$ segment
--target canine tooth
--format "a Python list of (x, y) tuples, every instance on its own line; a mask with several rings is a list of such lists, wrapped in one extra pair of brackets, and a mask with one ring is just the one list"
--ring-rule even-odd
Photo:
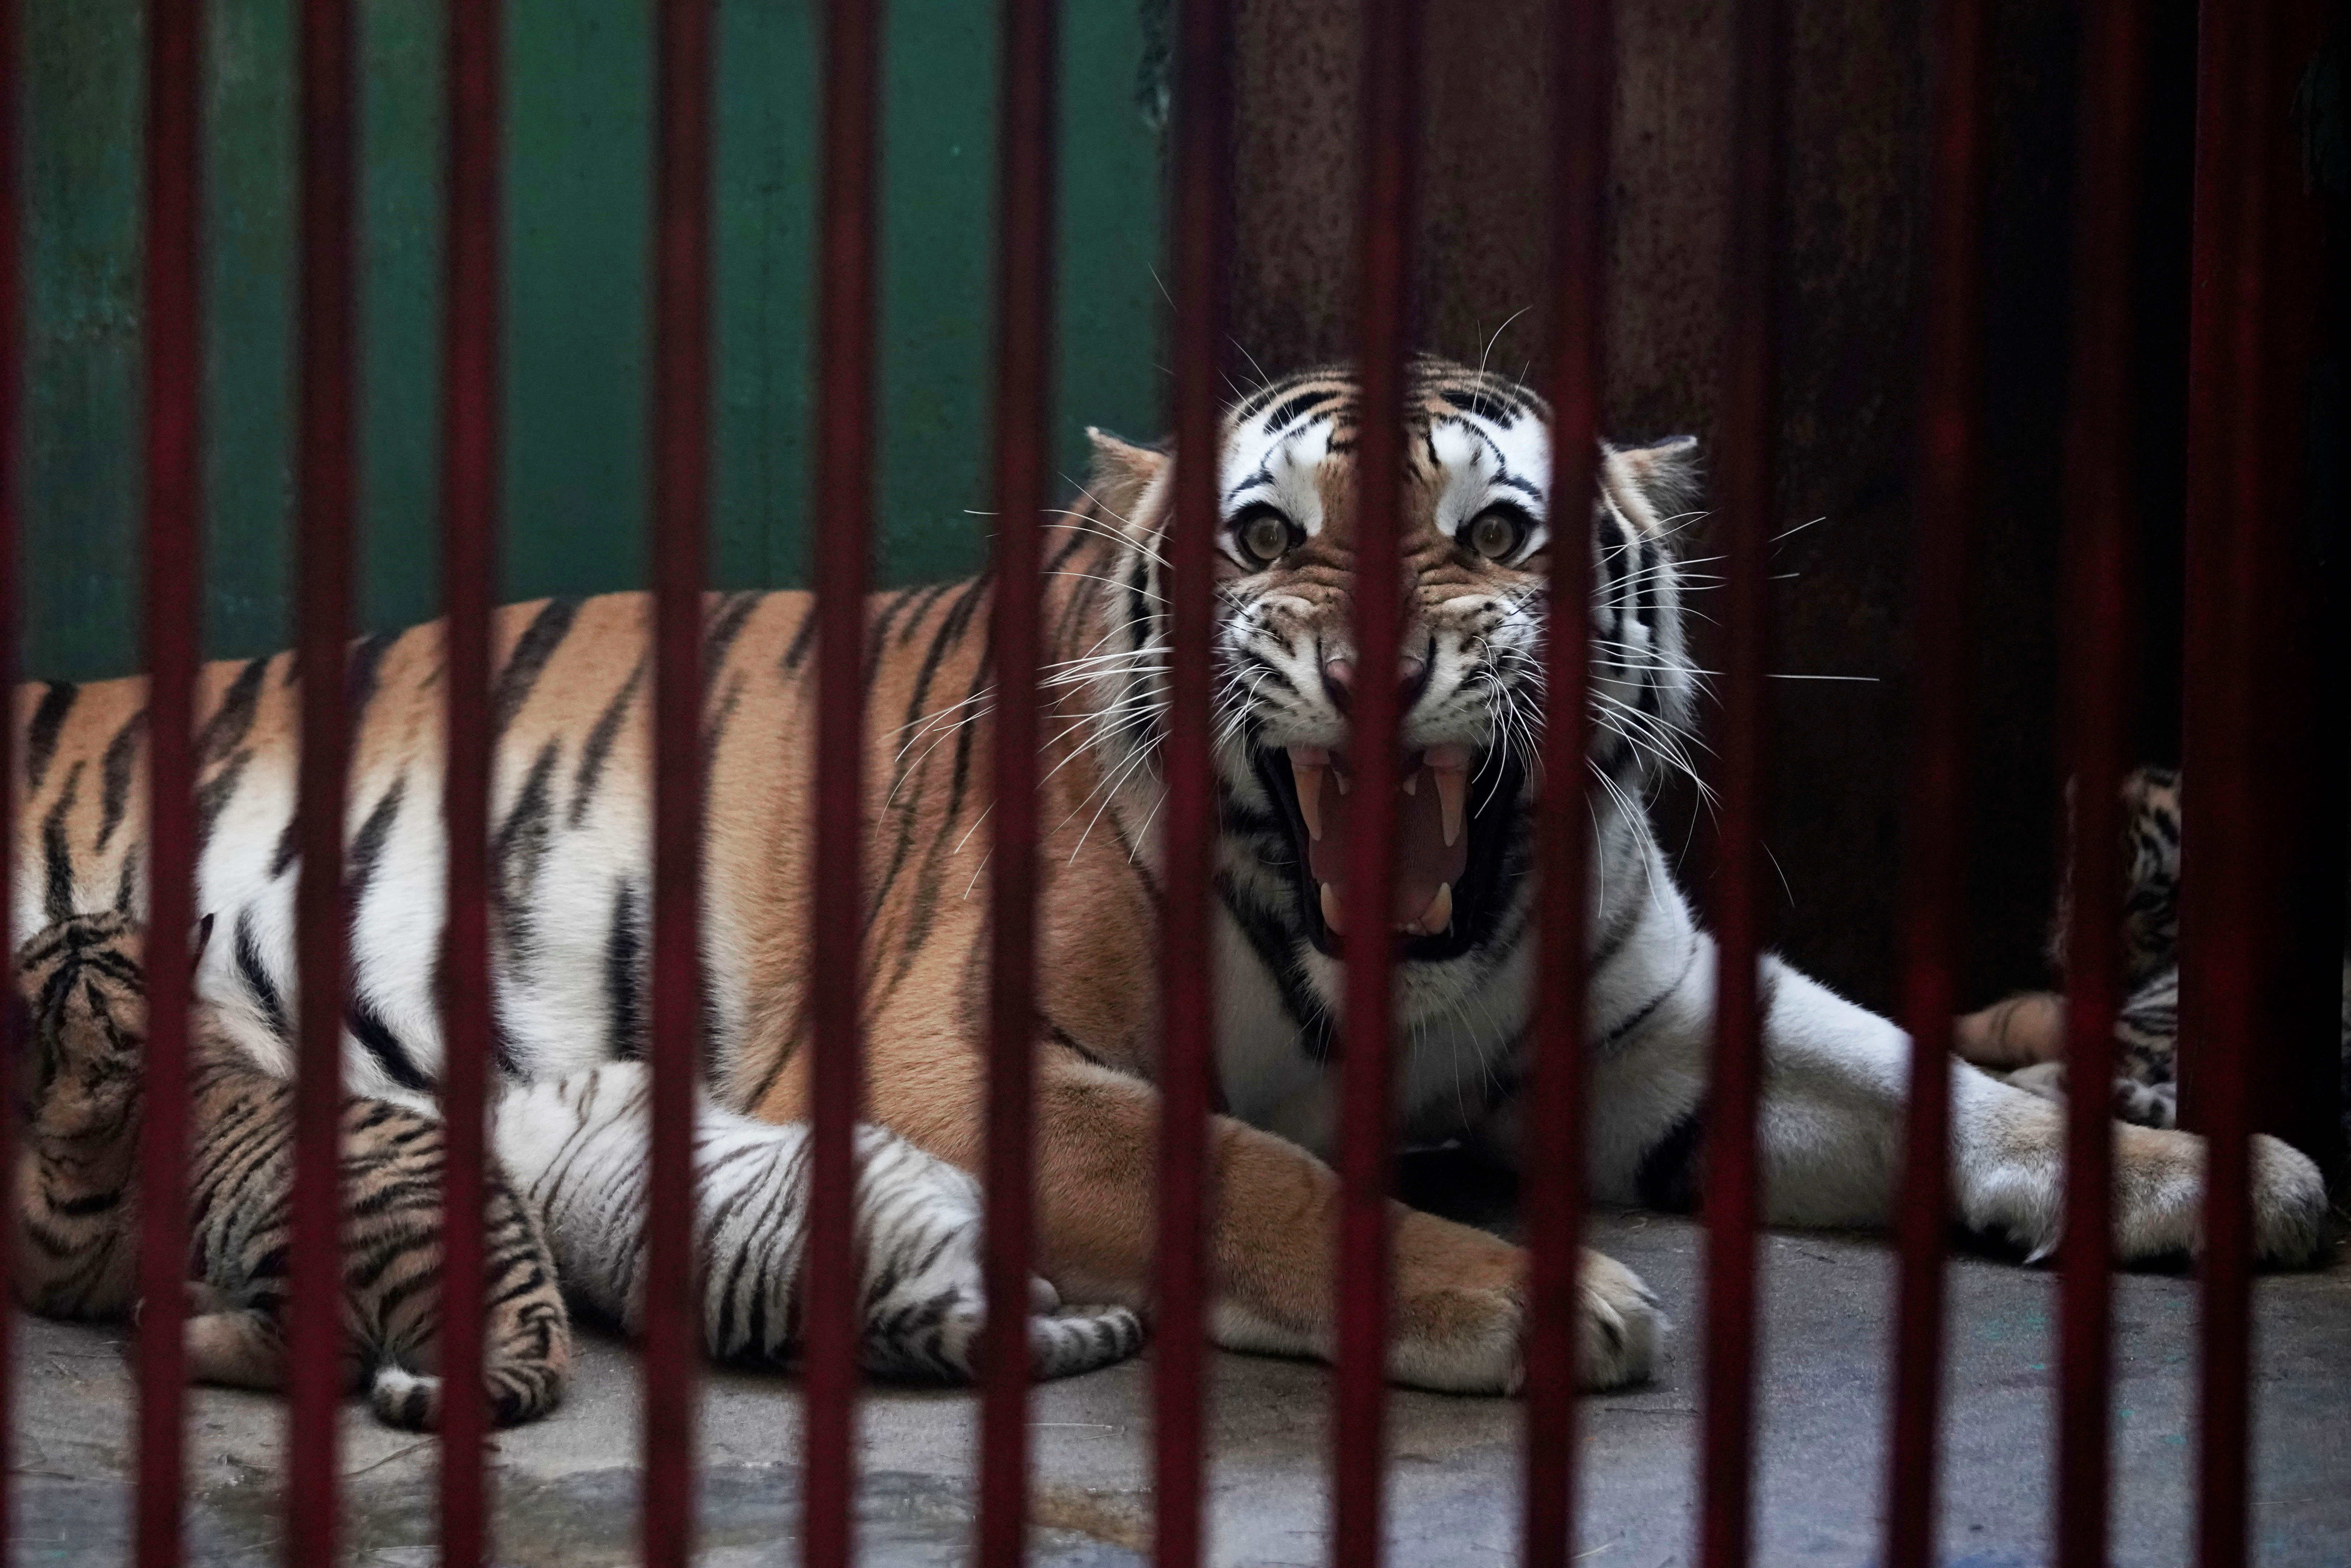
[(1406, 775), (1401, 787), (1404, 793), (1408, 796), (1416, 796), (1418, 773), (1416, 771)]
[(1334, 935), (1343, 935), (1344, 929), (1341, 902), (1332, 885), (1327, 882), (1320, 884), (1320, 903), (1322, 915), (1329, 930)]
[(1339, 792), (1343, 798), (1349, 791), (1351, 787), (1347, 774), (1343, 771), (1336, 771), (1333, 776)]
[(1321, 811), (1321, 795), (1327, 767), (1300, 762), (1293, 757), (1291, 764), (1299, 807), (1311, 841), (1319, 843), (1322, 836)]
[(1441, 807), (1443, 843), (1449, 848), (1457, 842), (1463, 830), (1467, 771), (1458, 768), (1444, 768), (1432, 770)]
[(1423, 932), (1429, 934), (1438, 934), (1449, 929), (1452, 919), (1452, 891), (1449, 883), (1442, 883), (1419, 918), (1418, 924)]

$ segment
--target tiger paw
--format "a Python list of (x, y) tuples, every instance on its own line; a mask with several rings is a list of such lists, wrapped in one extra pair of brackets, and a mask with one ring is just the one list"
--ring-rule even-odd
[[(2203, 1207), (2207, 1152), (2203, 1138), (2178, 1132), (2124, 1125), (2116, 1128), (2115, 1251), (2119, 1261), (2141, 1261), (2202, 1250), (2205, 1239)], [(2326, 1246), (2327, 1202), (2324, 1181), (2315, 1165), (2298, 1151), (2273, 1137), (2257, 1134), (2252, 1140), (2249, 1189), (2252, 1223), (2252, 1251), (2255, 1261), (2268, 1266), (2302, 1267), (2318, 1262)]]
[[(1396, 1230), (1396, 1316), (1388, 1372), (1395, 1382), (1453, 1392), (1512, 1393), (1523, 1384), (1527, 1312), (1526, 1254), (1489, 1233), (1410, 1212)], [(1579, 1271), (1578, 1381), (1587, 1391), (1614, 1388), (1650, 1379), (1658, 1364), (1667, 1323), (1654, 1296), (1631, 1270), (1586, 1249)]]
[(1669, 1323), (1655, 1295), (1631, 1270), (1601, 1254), (1585, 1249), (1579, 1275), (1583, 1300), (1579, 1385), (1591, 1393), (1647, 1381), (1656, 1375)]
[(1143, 1345), (1145, 1333), (1139, 1315), (1125, 1307), (1113, 1305), (1062, 1307), (1029, 1317), (1030, 1375), (1039, 1381), (1056, 1379), (1109, 1365), (1132, 1357)]

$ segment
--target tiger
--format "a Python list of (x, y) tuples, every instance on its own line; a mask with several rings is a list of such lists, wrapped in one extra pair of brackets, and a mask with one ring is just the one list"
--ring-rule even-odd
[[(2181, 830), (2179, 775), (2176, 769), (2146, 764), (2128, 774), (2120, 789), (2126, 868), (2121, 944), (2123, 997), (2112, 1028), (2116, 1057), (2111, 1095), (2115, 1114), (2124, 1121), (2161, 1128), (2176, 1126), (2179, 978), (2179, 919)], [(2065, 1091), (2065, 998), (2052, 991), (2019, 992), (1957, 1020), (1954, 1047), (1969, 1061), (2004, 1072), (2008, 1082), (2061, 1102)], [(2338, 1039), (2345, 1134), (2351, 1140), (2351, 952), (2343, 964)], [(2045, 949), (2052, 970), (2063, 976), (2070, 917), (2070, 890), (2062, 880)]]
[[(635, 1333), (642, 1320), (650, 1074), (643, 1061), (613, 1061), (551, 1082), (518, 1083), (504, 1092), (496, 1111), (496, 1155), (546, 1229), (567, 1293), (603, 1318)], [(979, 1254), (979, 1190), (971, 1176), (872, 1124), (856, 1128), (859, 1364), (866, 1373), (900, 1381), (966, 1383), (979, 1374), (986, 1306)], [(799, 1284), (806, 1244), (809, 1176), (807, 1129), (765, 1123), (705, 1103), (698, 1107), (694, 1148), (696, 1238), (700, 1240), (704, 1343), (714, 1359), (740, 1365), (780, 1364), (799, 1345), (800, 1322)], [(1032, 1379), (1059, 1378), (1130, 1357), (1142, 1346), (1143, 1326), (1133, 1312), (1118, 1306), (1062, 1310), (1050, 1284), (1032, 1281), (1029, 1369)]]
[[(1406, 592), (1402, 664), (1403, 695), (1395, 909), (1349, 912), (1343, 865), (1349, 795), (1376, 775), (1347, 752), (1361, 385), (1345, 366), (1270, 378), (1229, 402), (1215, 453), (1189, 455), (1093, 431), (1091, 467), (1045, 540), (1034, 1062), (1036, 1264), (1062, 1297), (1149, 1310), (1155, 1228), (1159, 929), (1173, 477), (1179, 460), (1214, 465), (1217, 831), (1213, 943), (1220, 1111), (1208, 1128), (1207, 1322), (1216, 1343), (1238, 1350), (1327, 1359), (1335, 1350), (1338, 1038), (1343, 934), (1397, 931), (1395, 1124), (1416, 1143), (1449, 1139), (1499, 1161), (1579, 1157), (1577, 1147), (1525, 1147), (1519, 1107), (1532, 1032), (1536, 835), (1549, 812), (1591, 838), (1589, 1041), (1593, 1113), (1579, 1150), (1599, 1201), (1687, 1207), (1704, 1151), (1716, 954), (1648, 820), (1650, 791), (1693, 756), (1699, 692), (1676, 549), (1698, 488), (1694, 441), (1601, 445), (1593, 494), (1554, 497), (1550, 406), (1512, 377), (1427, 358), (1410, 368), (1400, 554), (1379, 567)], [(703, 1083), (715, 1104), (770, 1124), (808, 1117), (812, 924), (856, 921), (865, 1115), (933, 1156), (974, 1171), (984, 1153), (995, 578), (989, 572), (872, 595), (857, 659), (870, 722), (853, 760), (815, 747), (818, 622), (804, 591), (713, 592), (702, 612)], [(511, 605), (496, 618), (492, 709), (496, 1057), (507, 1081), (549, 1082), (646, 1051), (653, 608), (644, 594), (617, 593)], [(430, 1094), (443, 1057), (434, 973), (443, 903), (443, 631), (435, 623), (356, 643), (344, 672), (350, 723), (349, 1073), (364, 1092)], [(255, 1061), (286, 1071), (292, 1010), (298, 667), (284, 653), (207, 665), (198, 695), (200, 896), (227, 925), (197, 982)], [(1896, 1203), (1910, 1044), (1900, 1030), (1774, 956), (1761, 959), (1762, 1215), (1772, 1224), (1878, 1226)], [(143, 680), (19, 689), (20, 920), (144, 899)], [(1497, 1234), (1398, 1204), (1389, 1227), (1390, 1377), (1426, 1388), (1499, 1393), (1519, 1386), (1530, 1305), (1526, 1251)], [(2045, 1100), (1958, 1062), (1951, 1082), (1954, 1218), (2036, 1249), (2061, 1223), (2062, 1113)], [(1590, 551), (1593, 744), (1585, 779), (1544, 781), (1538, 767), (1552, 548)], [(2190, 1249), (2199, 1228), (2201, 1143), (2179, 1131), (2120, 1129), (2116, 1250), (2131, 1261)], [(1573, 1302), (1580, 1380), (1594, 1389), (1647, 1379), (1666, 1354), (1664, 1304), (1630, 1269), (1587, 1249)], [(2316, 1169), (2265, 1139), (2253, 1159), (2256, 1250), (2273, 1264), (2315, 1258), (2325, 1206)], [(817, 901), (811, 805), (818, 770), (856, 763), (863, 793), (861, 895), (850, 909)]]
[[(147, 1014), (143, 930), (123, 915), (104, 912), (69, 916), (38, 932), (16, 955), (16, 985), (29, 1016), (34, 1076), (26, 1137), (19, 1158), (16, 1291), (25, 1306), (52, 1317), (120, 1319), (135, 1306), (141, 1205), (135, 1169), (142, 1115)], [(190, 1019), (187, 1312), (183, 1340), (188, 1374), (198, 1381), (261, 1389), (285, 1385), (294, 1154), (292, 1089), (221, 1038), (200, 1004)], [(374, 1416), (391, 1427), (422, 1431), (438, 1427), (443, 1385), (433, 1371), (440, 1330), (442, 1124), (402, 1104), (350, 1095), (340, 1110), (344, 1385), (368, 1385)], [(545, 1239), (533, 1214), (493, 1166), (486, 1170), (484, 1379), (492, 1418), (502, 1427), (538, 1419), (558, 1406), (572, 1372), (571, 1328)]]

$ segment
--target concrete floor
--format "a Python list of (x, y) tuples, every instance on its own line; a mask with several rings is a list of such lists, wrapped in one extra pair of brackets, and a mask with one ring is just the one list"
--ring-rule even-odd
[[(1865, 1564), (1876, 1560), (1891, 1267), (1874, 1240), (1819, 1233), (1767, 1238), (1758, 1562)], [(1954, 1261), (1942, 1542), (1950, 1568), (2007, 1568), (2046, 1560), (2055, 1278), (1988, 1258), (1961, 1257)], [(2258, 1286), (2254, 1545), (2261, 1564), (2336, 1568), (2351, 1563), (2351, 1266), (2265, 1281)], [(1700, 1236), (1689, 1222), (1635, 1214), (1597, 1216), (1594, 1242), (1644, 1273), (1682, 1322), (1656, 1385), (1586, 1403), (1583, 1559), (1610, 1568), (1657, 1568), (1690, 1563)], [(21, 1320), (16, 1453), (19, 1563), (114, 1563), (125, 1559), (130, 1392), (117, 1333)], [(634, 1557), (635, 1365), (625, 1345), (590, 1334), (571, 1399), (549, 1420), (498, 1438), (502, 1563), (623, 1563)], [(1221, 1354), (1213, 1360), (1213, 1558), (1221, 1564), (1320, 1564), (1326, 1551), (1326, 1372), (1311, 1365)], [(2184, 1563), (2191, 1522), (2194, 1283), (2182, 1275), (2134, 1275), (2118, 1283), (2116, 1563)], [(1513, 1402), (1397, 1393), (1391, 1405), (1390, 1562), (1401, 1566), (1511, 1563), (1519, 1516), (1518, 1407)], [(1036, 1562), (1071, 1567), (1145, 1562), (1149, 1523), (1147, 1367), (1137, 1362), (1037, 1391)], [(975, 1405), (967, 1394), (879, 1392), (863, 1406), (862, 1562), (877, 1564), (962, 1563), (969, 1527)], [(720, 1373), (704, 1384), (702, 1561), (715, 1564), (789, 1562), (798, 1500), (796, 1393), (784, 1377)], [(280, 1406), (268, 1397), (207, 1390), (192, 1396), (193, 1559), (205, 1564), (273, 1558)], [(374, 1427), (355, 1403), (345, 1429), (346, 1520), (356, 1563), (430, 1563), (434, 1445)]]

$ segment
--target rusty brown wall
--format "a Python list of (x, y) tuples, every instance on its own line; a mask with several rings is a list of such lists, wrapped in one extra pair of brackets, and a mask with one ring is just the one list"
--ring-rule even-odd
[[(1902, 685), (1908, 559), (1907, 471), (1927, 74), (1921, 0), (1795, 0), (1781, 466), (1785, 526), (1809, 525), (1782, 544), (1774, 670), (1797, 677), (1775, 683), (1773, 855), (1788, 884), (1780, 933), (1790, 956), (1870, 1003), (1888, 1005), (1906, 716)], [(1981, 527), (1982, 588), (1973, 988), (1985, 992), (2042, 978), (2038, 945), (2051, 894), (2055, 491), (2073, 62), (2065, 7), (2053, 0), (2010, 0), (1997, 7), (1998, 99), (1991, 262), (1990, 497)], [(1717, 430), (1726, 144), (1732, 76), (1728, 0), (1619, 0), (1608, 422), (1620, 436)], [(1433, 0), (1427, 35), (1418, 305), (1422, 341), (1437, 350), (1521, 371), (1542, 342), (1546, 86), (1545, 0)], [(1353, 7), (1316, 0), (1240, 0), (1235, 334), (1270, 370), (1348, 351), (1357, 55)], [(1663, 808), (1677, 841), (1690, 816), (1687, 800), (1669, 794)], [(1685, 867), (1695, 883), (1706, 879), (1702, 828)], [(1690, 554), (1714, 554), (1699, 524)]]

